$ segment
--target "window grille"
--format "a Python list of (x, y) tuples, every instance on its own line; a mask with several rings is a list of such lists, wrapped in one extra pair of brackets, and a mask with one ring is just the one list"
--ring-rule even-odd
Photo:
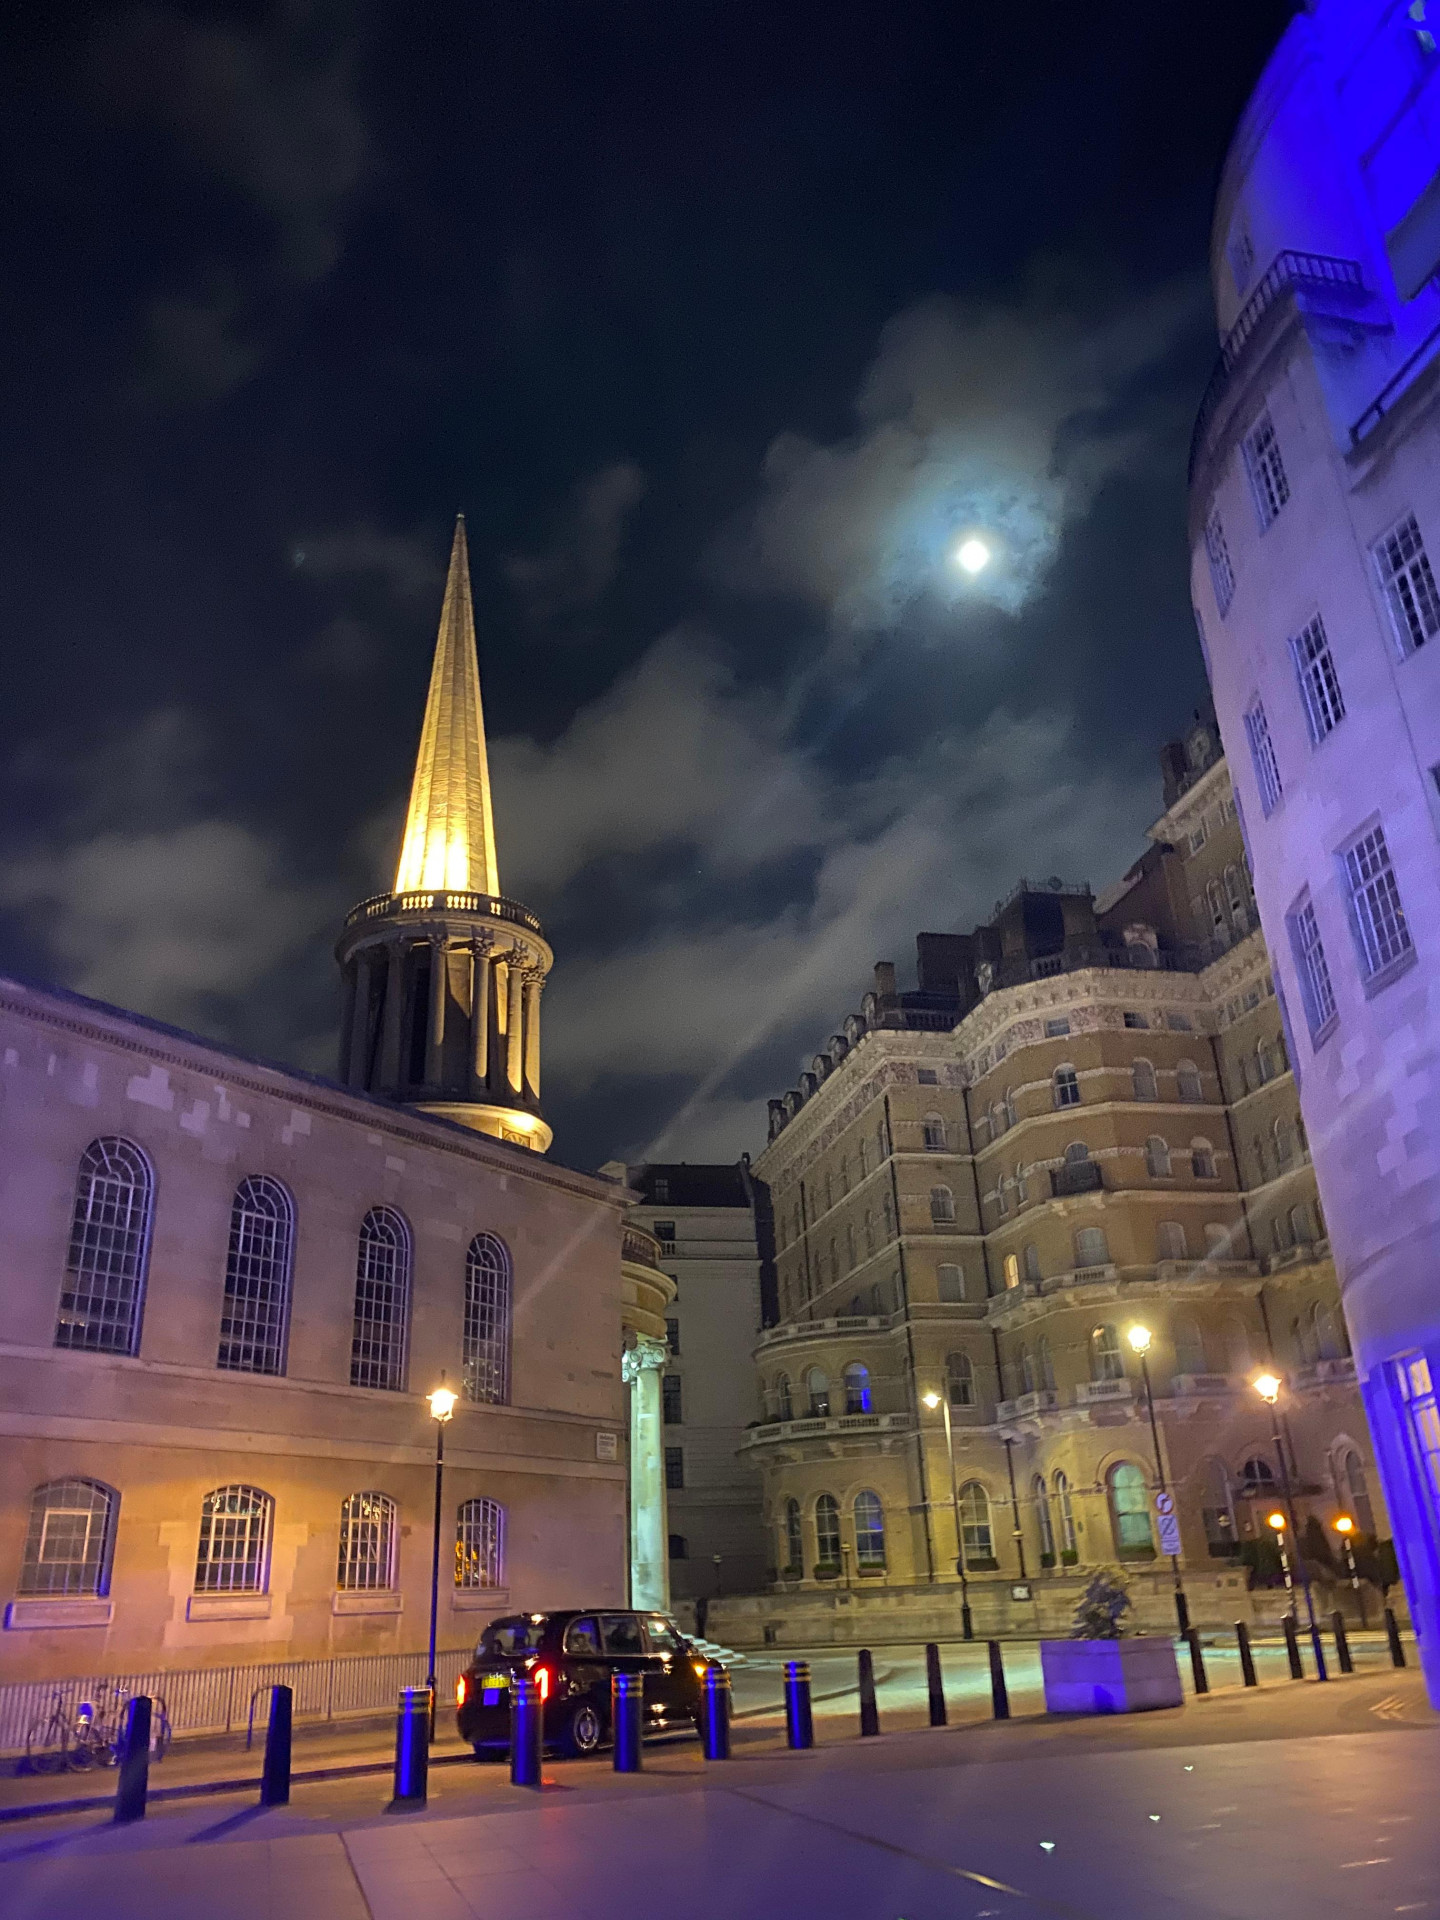
[(387, 1591), (395, 1588), (396, 1502), (380, 1492), (355, 1493), (342, 1502), (337, 1577), (337, 1588), (349, 1591)]
[(405, 1219), (392, 1208), (378, 1207), (366, 1214), (359, 1236), (352, 1345), (351, 1385), (401, 1391), (405, 1390), (410, 1297), (411, 1239)]
[(1414, 651), (1440, 630), (1440, 596), (1414, 514), (1407, 516), (1373, 548), (1374, 562), (1389, 606), (1397, 642), (1403, 655)]
[(102, 1595), (108, 1592), (118, 1494), (98, 1482), (82, 1479), (66, 1479), (41, 1486), (33, 1491), (18, 1591), (23, 1595)]
[(1283, 797), (1283, 788), (1263, 703), (1257, 700), (1243, 717), (1263, 814), (1268, 818)]
[(1216, 605), (1222, 619), (1228, 612), (1235, 592), (1235, 578), (1224, 533), (1222, 520), (1218, 510), (1212, 510), (1206, 522), (1205, 533), (1206, 548)]
[(502, 1504), (487, 1496), (462, 1502), (457, 1512), (455, 1587), (465, 1590), (503, 1588), (505, 1584), (505, 1554), (506, 1512)]
[(1070, 1033), (1070, 1022), (1068, 1016), (1049, 1018), (1045, 1021), (1045, 1037), (1063, 1037)]
[(677, 1318), (667, 1318), (665, 1321), (667, 1349), (673, 1355), (679, 1355), (681, 1351), (680, 1324)]
[(79, 1163), (70, 1237), (55, 1340), (57, 1347), (133, 1355), (138, 1351), (153, 1209), (153, 1179), (147, 1159), (138, 1147), (122, 1138), (100, 1138), (88, 1145)]
[(1382, 828), (1377, 826), (1350, 846), (1342, 856), (1350, 896), (1352, 915), (1366, 977), (1372, 978), (1414, 950)]
[(816, 1501), (815, 1518), (817, 1562), (839, 1567), (841, 1559), (841, 1533), (839, 1504), (830, 1494), (821, 1494)]
[(664, 1470), (666, 1487), (670, 1490), (683, 1490), (685, 1484), (684, 1469), (684, 1447), (676, 1446), (664, 1448)]
[(879, 1495), (866, 1489), (855, 1496), (853, 1507), (857, 1563), (862, 1568), (883, 1568), (886, 1560), (883, 1508)]
[(510, 1358), (513, 1283), (510, 1257), (504, 1242), (493, 1233), (483, 1232), (474, 1237), (467, 1252), (465, 1306), (462, 1336), (462, 1386), (466, 1399), (479, 1403), (506, 1404), (510, 1396)]
[(289, 1194), (279, 1182), (264, 1176), (245, 1178), (237, 1188), (232, 1205), (224, 1297), (217, 1362), (219, 1368), (277, 1375), (285, 1372), (292, 1275), (294, 1210)]
[(1289, 485), (1277, 436), (1267, 410), (1244, 441), (1244, 456), (1261, 531), (1266, 530), (1274, 521), (1290, 497)]
[(195, 1592), (264, 1593), (268, 1584), (268, 1562), (274, 1503), (270, 1495), (250, 1485), (231, 1485), (209, 1492), (203, 1501), (195, 1581)]
[(1322, 620), (1318, 614), (1290, 643), (1312, 742), (1319, 744), (1344, 716), (1346, 711), (1332, 654)]
[(1330, 975), (1313, 903), (1306, 898), (1289, 917), (1292, 945), (1296, 957), (1307, 1019), (1312, 1035), (1318, 1034), (1335, 1018), (1337, 1009)]

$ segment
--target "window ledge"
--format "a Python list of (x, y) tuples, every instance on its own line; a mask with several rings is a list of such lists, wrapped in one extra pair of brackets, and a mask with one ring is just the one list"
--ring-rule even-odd
[(474, 1588), (470, 1589), (456, 1589), (452, 1591), (451, 1606), (454, 1611), (487, 1611), (498, 1615), (504, 1612), (509, 1602), (508, 1588)]
[(1370, 976), (1363, 983), (1366, 997), (1370, 998), (1381, 992), (1416, 964), (1418, 957), (1416, 949), (1412, 947), (1407, 953)]
[(6, 1606), (4, 1624), (6, 1631), (86, 1627), (108, 1627), (113, 1620), (114, 1604), (107, 1598), (91, 1595), (71, 1596), (38, 1596), (14, 1599)]
[(188, 1598), (186, 1619), (193, 1622), (234, 1619), (265, 1619), (271, 1617), (272, 1607), (271, 1596), (267, 1593), (196, 1593)]
[(336, 1590), (332, 1599), (332, 1613), (337, 1616), (399, 1614), (402, 1609), (401, 1595), (397, 1591), (381, 1590)]

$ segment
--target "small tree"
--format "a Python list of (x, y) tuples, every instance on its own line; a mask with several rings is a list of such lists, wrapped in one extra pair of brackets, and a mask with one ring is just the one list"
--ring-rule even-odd
[(1107, 1567), (1099, 1570), (1091, 1577), (1075, 1613), (1072, 1637), (1087, 1639), (1119, 1639), (1124, 1631), (1121, 1621), (1132, 1605), (1125, 1576), (1119, 1568)]

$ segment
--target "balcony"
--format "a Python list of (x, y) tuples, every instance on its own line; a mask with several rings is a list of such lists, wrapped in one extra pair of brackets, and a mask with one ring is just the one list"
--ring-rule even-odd
[(359, 903), (346, 917), (345, 928), (378, 919), (407, 914), (456, 914), (497, 919), (518, 925), (543, 937), (543, 929), (537, 917), (521, 904), (504, 897), (444, 890), (372, 896)]
[(1259, 1277), (1261, 1270), (1259, 1261), (1241, 1260), (1170, 1259), (1157, 1262), (1155, 1271), (1157, 1282), (1198, 1281), (1209, 1279), (1250, 1279)]
[(789, 1322), (783, 1325), (762, 1330), (753, 1350), (756, 1355), (780, 1344), (812, 1340), (834, 1335), (887, 1331), (891, 1323), (888, 1316), (837, 1316), (802, 1322)]
[(1291, 1377), (1294, 1385), (1298, 1389), (1333, 1384), (1354, 1384), (1356, 1372), (1353, 1355), (1316, 1361), (1313, 1365), (1296, 1370)]
[(622, 1230), (622, 1261), (657, 1270), (661, 1256), (661, 1244), (652, 1234), (627, 1224)]
[(1052, 1170), (1050, 1176), (1053, 1197), (1062, 1197), (1103, 1190), (1104, 1184), (1100, 1164), (1087, 1160), (1082, 1162), (1064, 1164)]
[(873, 1414), (865, 1414), (793, 1419), (788, 1421), (766, 1422), (746, 1431), (740, 1443), (741, 1451), (771, 1444), (824, 1437), (878, 1434), (909, 1431), (912, 1423), (907, 1414)]
[(1055, 1411), (1059, 1409), (1059, 1395), (1055, 1389), (1043, 1389), (1025, 1393), (1012, 1400), (1003, 1400), (997, 1403), (996, 1412), (998, 1421), (1002, 1423)]
[(1246, 1383), (1227, 1373), (1200, 1373), (1196, 1374), (1178, 1374), (1173, 1378), (1172, 1391), (1174, 1397), (1189, 1397), (1225, 1395), (1240, 1392)]
[(1134, 1398), (1134, 1386), (1128, 1378), (1110, 1380), (1094, 1380), (1080, 1383), (1076, 1389), (1076, 1404), (1083, 1405), (1110, 1402), (1128, 1402)]

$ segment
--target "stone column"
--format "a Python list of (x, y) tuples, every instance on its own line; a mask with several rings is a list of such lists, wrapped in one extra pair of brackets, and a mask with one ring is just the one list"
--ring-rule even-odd
[(511, 959), (508, 970), (508, 998), (506, 1032), (507, 1049), (506, 1070), (509, 1087), (514, 1092), (521, 1092), (523, 1079), (523, 974), (518, 953)]
[(446, 1016), (449, 993), (449, 948), (444, 938), (431, 942), (430, 999), (428, 1014), (428, 1037), (426, 1067), (426, 1083), (432, 1087), (442, 1087), (444, 1078), (444, 1049)]
[(375, 1086), (369, 1090), (393, 1096), (400, 1092), (406, 950), (398, 940), (389, 949), (383, 1013), (383, 1028), (380, 1067)]
[(491, 974), (488, 941), (477, 940), (473, 947), (471, 1014), (472, 1068), (475, 1081), (481, 1088), (485, 1085), (489, 1068), (490, 985)]
[(543, 976), (535, 969), (526, 977), (524, 991), (524, 1078), (532, 1096), (538, 1097), (540, 1089), (540, 1063), (539, 1022), (540, 1000)]
[(638, 1609), (668, 1610), (668, 1517), (664, 1475), (661, 1373), (668, 1357), (665, 1343), (643, 1335), (622, 1356), (622, 1376), (630, 1391), (629, 1434), (629, 1467), (631, 1522), (630, 1549), (631, 1605)]

